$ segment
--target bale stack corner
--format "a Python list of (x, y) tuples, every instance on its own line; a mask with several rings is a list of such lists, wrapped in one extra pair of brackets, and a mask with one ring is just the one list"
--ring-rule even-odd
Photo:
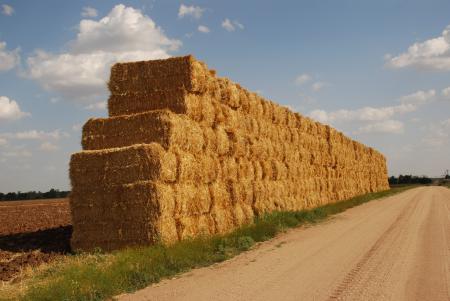
[(246, 90), (228, 79), (219, 77), (203, 63), (195, 60), (191, 55), (160, 60), (116, 64), (112, 67), (109, 88), (111, 94), (108, 101), (109, 118), (90, 119), (83, 127), (82, 140), (83, 151), (72, 155), (70, 165), (72, 192), (70, 199), (73, 223), (72, 249), (77, 250), (91, 250), (98, 247), (107, 250), (136, 245), (150, 244), (160, 241), (168, 243), (203, 234), (225, 233), (253, 220), (256, 215), (275, 210), (299, 210), (339, 201), (361, 194), (388, 189), (386, 162), (382, 154), (347, 137), (332, 128), (302, 116)]

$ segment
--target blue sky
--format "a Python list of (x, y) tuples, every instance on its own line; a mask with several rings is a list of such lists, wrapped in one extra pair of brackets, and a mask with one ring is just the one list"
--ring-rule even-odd
[(177, 55), (193, 54), (218, 72), (247, 88), (303, 114), (333, 126), (355, 139), (378, 149), (387, 156), (389, 173), (393, 175), (408, 173), (440, 176), (450, 165), (450, 1), (174, 1), (0, 1), (0, 191), (69, 189), (68, 166), (70, 154), (80, 150), (81, 126), (90, 117), (105, 117), (106, 85), (110, 65), (116, 61), (159, 58)]

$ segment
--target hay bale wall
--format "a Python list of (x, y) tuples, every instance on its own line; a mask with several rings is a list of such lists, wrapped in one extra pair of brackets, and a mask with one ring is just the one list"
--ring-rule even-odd
[(227, 79), (216, 77), (215, 72), (191, 56), (160, 60), (117, 64), (112, 67), (109, 88), (111, 93), (108, 104), (109, 118), (89, 120), (83, 128), (82, 143), (83, 151), (72, 155), (70, 169), (72, 188), (71, 200), (74, 228), (72, 243), (73, 249), (89, 250), (98, 247), (109, 250), (131, 245), (150, 244), (160, 240), (168, 243), (202, 234), (224, 233), (251, 221), (255, 215), (275, 210), (299, 210), (339, 201), (361, 194), (388, 189), (386, 162), (382, 154), (347, 137), (334, 129), (302, 116), (246, 90)]

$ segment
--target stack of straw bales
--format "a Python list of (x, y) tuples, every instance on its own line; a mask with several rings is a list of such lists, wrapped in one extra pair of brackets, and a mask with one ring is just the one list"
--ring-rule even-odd
[(386, 163), (382, 154), (346, 137), (332, 128), (302, 116), (246, 90), (227, 79), (218, 77), (203, 63), (197, 61), (191, 56), (159, 60), (117, 64), (112, 67), (109, 88), (111, 93), (108, 104), (109, 119), (90, 119), (83, 127), (82, 143), (83, 151), (72, 155), (70, 166), (70, 175), (72, 186), (71, 202), (74, 230), (72, 240), (73, 249), (89, 250), (98, 247), (109, 250), (131, 245), (146, 244), (162, 241), (168, 243), (190, 237), (227, 232), (243, 224), (251, 222), (256, 215), (276, 210), (299, 210), (339, 201), (361, 194), (388, 189)]

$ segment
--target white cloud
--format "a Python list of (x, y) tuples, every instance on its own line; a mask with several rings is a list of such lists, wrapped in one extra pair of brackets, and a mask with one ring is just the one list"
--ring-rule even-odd
[(315, 93), (316, 92), (320, 91), (322, 88), (326, 86), (326, 83), (322, 82), (315, 82), (314, 84), (313, 82), (312, 89)]
[(75, 131), (76, 132), (81, 130), (82, 126), (82, 124), (80, 123), (76, 124), (75, 123), (72, 127), (72, 131)]
[(22, 112), (17, 102), (5, 96), (0, 96), (0, 121), (3, 120), (16, 120), (26, 116), (30, 116), (31, 114), (30, 113)]
[(239, 22), (236, 20), (234, 20), (233, 23), (235, 26), (242, 30), (243, 28), (244, 30), (244, 25)]
[(343, 109), (331, 112), (327, 112), (323, 110), (314, 110), (309, 113), (310, 117), (324, 123), (329, 123), (345, 121), (345, 122), (360, 121), (370, 122), (373, 121), (379, 121), (391, 119), (394, 115), (407, 113), (415, 111), (421, 106), (434, 101), (436, 94), (435, 90), (424, 91), (420, 90), (416, 92), (399, 98), (400, 105), (380, 107), (365, 107), (353, 110)]
[(230, 32), (234, 31), (237, 29), (244, 29), (244, 27), (241, 23), (236, 20), (232, 21), (230, 19), (226, 18), (222, 23), (221, 26), (226, 30)]
[(303, 73), (305, 74), (302, 74), (296, 77), (295, 82), (298, 85), (302, 85), (306, 83), (312, 79), (312, 78), (309, 74)]
[(58, 150), (59, 148), (60, 147), (52, 143), (48, 142), (43, 142), (39, 147), (40, 150), (48, 152), (53, 152)]
[(84, 107), (87, 110), (105, 110), (107, 106), (107, 102), (105, 101), (101, 102), (90, 104)]
[(196, 19), (200, 19), (205, 9), (198, 6), (187, 6), (183, 4), (181, 4), (179, 8), (178, 15), (179, 18), (182, 18), (186, 16), (190, 16)]
[(64, 137), (69, 137), (69, 134), (65, 132), (61, 132), (59, 129), (49, 132), (34, 130), (12, 133), (0, 133), (0, 138), (7, 139), (28, 140), (41, 140), (52, 139), (57, 140)]
[(120, 4), (115, 6), (108, 15), (97, 21), (84, 19), (79, 22), (77, 38), (69, 43), (67, 52), (56, 54), (39, 50), (32, 56), (27, 59), (28, 68), (27, 72), (29, 77), (39, 82), (46, 90), (55, 92), (68, 99), (72, 99), (86, 103), (94, 103), (106, 97), (106, 83), (111, 65), (119, 61), (130, 61), (155, 59), (170, 57), (169, 52), (177, 50), (181, 46), (181, 41), (169, 39), (150, 17), (143, 15), (140, 10)]
[(397, 120), (385, 120), (385, 121), (374, 123), (369, 124), (365, 126), (359, 128), (355, 133), (359, 134), (364, 133), (380, 133), (399, 134), (403, 133), (404, 129), (404, 127), (403, 123)]
[(401, 104), (396, 106), (390, 106), (377, 108), (371, 107), (365, 107), (360, 109), (352, 110), (343, 109), (332, 112), (327, 112), (323, 110), (314, 110), (308, 115), (312, 118), (325, 123), (330, 123), (338, 121), (378, 121), (390, 119), (392, 117), (396, 114), (400, 114), (415, 111), (417, 107), (411, 104)]
[(310, 117), (315, 120), (323, 123), (327, 123), (331, 122), (329, 115), (326, 111), (317, 109), (312, 111), (308, 114), (309, 116)]
[(207, 26), (201, 25), (198, 26), (198, 31), (204, 33), (209, 33), (210, 31), (210, 30)]
[(445, 99), (450, 100), (450, 87), (446, 87), (448, 88), (444, 88), (441, 92), (442, 95)]
[(436, 91), (432, 89), (433, 90), (425, 91), (420, 90), (414, 93), (404, 96), (403, 96), (398, 100), (403, 104), (422, 105), (430, 102), (433, 101), (436, 94)]
[(3, 4), (2, 7), (2, 14), (3, 14), (7, 16), (11, 16), (14, 12), (14, 8), (9, 5), (5, 4)]
[(387, 66), (394, 68), (414, 67), (420, 69), (443, 70), (450, 71), (450, 25), (443, 31), (441, 36), (427, 40), (423, 42), (415, 43), (409, 47), (407, 51), (396, 56), (387, 55), (385, 58)]
[(83, 9), (81, 15), (83, 17), (97, 17), (98, 15), (98, 13), (96, 9), (88, 6), (87, 7), (83, 7)]
[(32, 153), (30, 151), (26, 150), (17, 150), (13, 151), (4, 152), (1, 154), (5, 157), (15, 157), (13, 158), (20, 157), (31, 157), (32, 155)]
[(445, 145), (450, 143), (450, 118), (436, 123), (429, 124), (426, 129), (426, 136), (421, 140), (424, 144), (432, 148), (440, 148)]
[(316, 99), (308, 95), (303, 93), (299, 93), (298, 97), (299, 96), (301, 100), (301, 102), (303, 102), (305, 104), (311, 105), (317, 102)]
[(19, 64), (20, 60), (20, 58), (19, 54), (20, 50), (19, 48), (9, 51), (6, 48), (6, 42), (1, 42), (0, 40), (0, 71), (7, 71), (14, 68), (15, 66)]
[(441, 124), (442, 126), (448, 129), (450, 129), (450, 117), (449, 119), (442, 121)]

